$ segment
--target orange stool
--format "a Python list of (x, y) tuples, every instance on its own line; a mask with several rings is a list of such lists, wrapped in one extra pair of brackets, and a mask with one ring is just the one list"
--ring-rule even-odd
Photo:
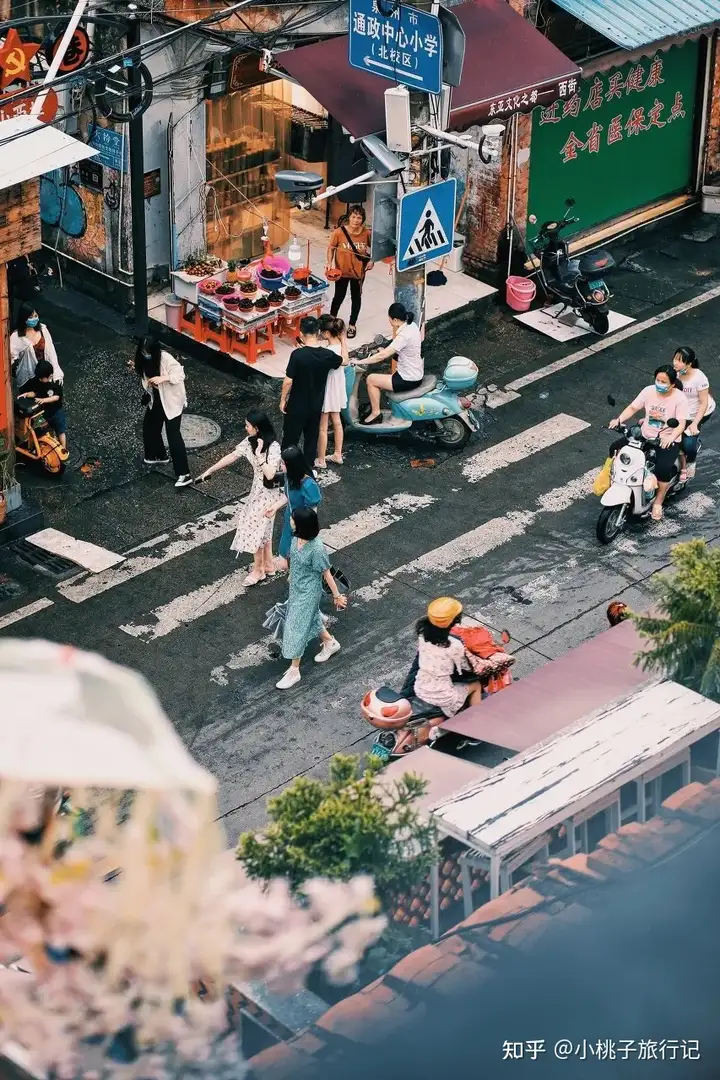
[(221, 351), (226, 352), (228, 349), (228, 331), (224, 323), (215, 324), (203, 317), (200, 318), (200, 340), (206, 344), (216, 344)]
[(192, 337), (197, 340), (201, 340), (200, 335), (200, 316), (198, 307), (187, 300), (183, 300), (180, 316), (180, 331)]
[(299, 332), (300, 324), (301, 319), (308, 315), (314, 315), (318, 318), (322, 313), (324, 303), (320, 302), (295, 314), (288, 313), (280, 315), (278, 322), (278, 337), (291, 339), (291, 343), (294, 345)]

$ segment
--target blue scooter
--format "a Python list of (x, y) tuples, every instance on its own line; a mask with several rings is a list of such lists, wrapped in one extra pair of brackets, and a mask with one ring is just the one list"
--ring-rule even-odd
[[(450, 450), (461, 450), (467, 443), (471, 435), (480, 429), (480, 421), (474, 410), (483, 407), (487, 398), (487, 388), (483, 388), (474, 395), (470, 393), (477, 383), (479, 374), (476, 364), (466, 357), (453, 357), (448, 363), (440, 380), (432, 375), (426, 375), (419, 387), (412, 390), (399, 393), (386, 392), (385, 398), (390, 407), (382, 410), (382, 422), (366, 425), (361, 422), (358, 398), (360, 385), (367, 368), (351, 364), (345, 368), (348, 403), (342, 414), (344, 426), (371, 436), (397, 435), (411, 431), (423, 438), (432, 440)], [(358, 359), (368, 357), (375, 347), (381, 347), (385, 342), (380, 338), (373, 347), (359, 351)]]

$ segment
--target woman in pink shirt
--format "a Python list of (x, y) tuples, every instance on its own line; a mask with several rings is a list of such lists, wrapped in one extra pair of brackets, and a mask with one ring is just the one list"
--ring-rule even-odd
[[(658, 482), (657, 493), (651, 511), (652, 520), (660, 521), (663, 515), (663, 504), (669, 484), (674, 474), (682, 437), (688, 418), (688, 404), (674, 368), (667, 364), (656, 369), (653, 384), (644, 388), (641, 392), (619, 416), (608, 425), (611, 429), (625, 423), (640, 410), (645, 410), (642, 425), (642, 434), (645, 439), (656, 441), (654, 473)], [(611, 445), (610, 452), (613, 456), (627, 442), (624, 438)], [(667, 421), (673, 418), (678, 419), (678, 427), (668, 427)]]

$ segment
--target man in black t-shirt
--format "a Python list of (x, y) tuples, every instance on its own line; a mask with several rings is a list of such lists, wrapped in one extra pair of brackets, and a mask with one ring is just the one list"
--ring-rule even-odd
[(280, 407), (285, 416), (283, 431), (282, 448), (299, 444), (302, 436), (304, 458), (312, 470), (316, 458), (318, 435), (328, 373), (342, 365), (342, 357), (321, 345), (318, 338), (319, 327), (318, 320), (313, 316), (307, 316), (300, 321), (300, 339), (303, 344), (291, 353), (282, 387)]

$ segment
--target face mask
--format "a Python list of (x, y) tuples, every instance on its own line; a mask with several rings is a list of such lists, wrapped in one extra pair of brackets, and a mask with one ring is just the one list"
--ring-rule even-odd
[(677, 370), (679, 375), (684, 375), (688, 373), (688, 367), (678, 368)]
[(656, 381), (655, 386), (656, 391), (661, 394), (665, 394), (669, 392), (671, 388), (669, 385), (661, 384)]
[(26, 325), (32, 328), (36, 328), (39, 323), (39, 317), (35, 316), (37, 317), (30, 318), (26, 320)]

